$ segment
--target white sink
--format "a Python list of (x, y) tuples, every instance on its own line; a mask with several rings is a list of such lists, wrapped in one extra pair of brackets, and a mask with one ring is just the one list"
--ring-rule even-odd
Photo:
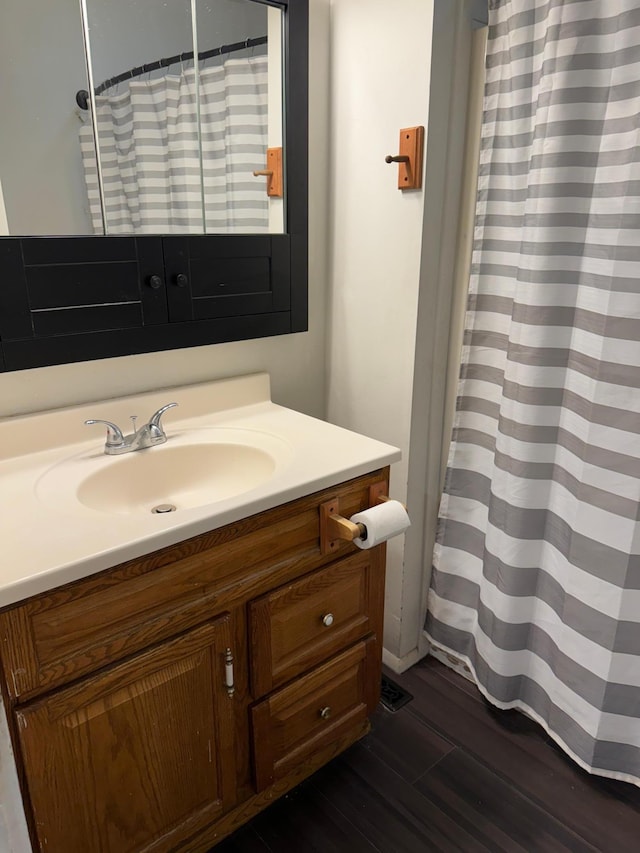
[(216, 503), (248, 492), (266, 483), (286, 462), (290, 454), (290, 445), (274, 436), (257, 431), (221, 428), (174, 431), (166, 444), (132, 452), (117, 457), (91, 452), (65, 459), (48, 470), (37, 483), (37, 495), (44, 502), (72, 510), (79, 505), (106, 513), (127, 514), (149, 513), (161, 506), (160, 512), (177, 511)]
[(154, 453), (152, 448), (119, 459), (100, 471), (89, 476), (80, 485), (77, 492), (78, 500), (88, 507), (109, 512), (131, 512), (148, 510), (159, 505), (173, 505), (176, 509), (198, 506), (238, 495), (258, 486), (270, 477), (275, 469), (275, 460), (262, 450), (247, 446), (223, 443), (204, 445), (200, 444), (166, 448), (163, 453)]

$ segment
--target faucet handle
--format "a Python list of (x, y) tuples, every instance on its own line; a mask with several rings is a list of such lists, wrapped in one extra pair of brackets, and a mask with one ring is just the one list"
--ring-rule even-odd
[(121, 445), (124, 441), (124, 436), (120, 428), (115, 423), (100, 419), (89, 419), (85, 421), (85, 425), (91, 425), (99, 423), (105, 424), (107, 427), (106, 447), (111, 447)]
[(161, 428), (160, 420), (165, 411), (171, 408), (179, 406), (177, 402), (173, 402), (163, 406), (153, 414), (148, 423), (148, 427), (154, 427), (158, 429), (162, 429)]

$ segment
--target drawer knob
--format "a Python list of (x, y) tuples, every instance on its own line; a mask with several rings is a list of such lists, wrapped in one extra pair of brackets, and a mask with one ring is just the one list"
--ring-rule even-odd
[(162, 287), (163, 280), (159, 275), (155, 274), (149, 277), (147, 281), (148, 286), (155, 290), (156, 290)]
[(331, 627), (334, 621), (334, 617), (332, 613), (328, 613), (323, 616), (322, 617), (322, 622), (325, 627)]
[(331, 715), (331, 708), (328, 706), (321, 708), (319, 713), (321, 718), (325, 720), (329, 719)]

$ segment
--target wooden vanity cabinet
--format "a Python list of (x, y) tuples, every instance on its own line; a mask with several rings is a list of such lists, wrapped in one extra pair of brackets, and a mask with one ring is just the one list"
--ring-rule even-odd
[(380, 685), (385, 546), (363, 551), (346, 542), (327, 554), (320, 541), (319, 505), (335, 498), (346, 517), (370, 505), (372, 490), (388, 483), (388, 468), (226, 526), (35, 597), (0, 612), (2, 687), (34, 849), (56, 853), (203, 853), (363, 735), (379, 697)]

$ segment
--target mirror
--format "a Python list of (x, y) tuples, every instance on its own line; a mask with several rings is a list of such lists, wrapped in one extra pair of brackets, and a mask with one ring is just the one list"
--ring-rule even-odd
[[(285, 200), (267, 196), (265, 178), (252, 173), (266, 169), (266, 150), (283, 145), (283, 108), (282, 9), (252, 0), (174, 0), (163, 4), (152, 0), (81, 0), (59, 0), (43, 4), (28, 0), (3, 0), (0, 33), (0, 108), (3, 119), (0, 135), (0, 234), (19, 236), (56, 235), (215, 234), (283, 233)], [(80, 93), (94, 90), (87, 104)]]
[[(36, 5), (35, 0), (5, 0), (0, 7), (0, 107), (3, 119), (0, 134), (0, 372), (306, 331), (308, 323), (308, 0), (56, 0)], [(161, 170), (162, 156), (152, 150), (152, 165), (129, 196), (127, 216), (111, 217), (112, 184), (109, 169), (125, 171), (115, 176), (121, 183), (131, 177), (110, 152), (111, 139), (101, 131), (101, 96), (129, 98), (133, 83), (147, 108), (154, 102), (153, 117), (132, 121), (134, 134), (168, 136), (168, 126), (187, 113), (197, 129), (177, 135), (178, 154)], [(212, 95), (199, 81), (213, 68), (247, 59), (267, 66), (266, 100), (256, 107), (255, 86), (233, 85), (246, 114), (239, 120), (240, 141), (211, 128), (208, 110)], [(247, 32), (249, 12), (261, 15), (259, 31), (267, 35), (238, 41), (237, 30), (221, 29), (223, 9), (247, 13), (239, 26)], [(252, 175), (270, 165), (280, 142), (284, 196), (266, 195), (268, 178)], [(179, 79), (168, 84), (176, 92), (188, 76), (187, 96), (174, 98), (160, 123), (154, 97), (168, 104), (166, 74)], [(258, 187), (269, 216), (253, 223), (254, 212), (243, 206), (247, 193)], [(266, 139), (256, 146), (246, 109), (251, 109), (267, 127)], [(169, 224), (158, 221), (167, 204), (167, 185), (159, 174), (171, 178), (169, 199), (179, 212)], [(168, 38), (169, 9), (190, 14)], [(86, 189), (84, 156), (94, 165), (93, 198)], [(92, 92), (93, 107), (88, 112), (74, 96), (82, 88)], [(218, 146), (229, 148), (231, 168), (219, 169)], [(143, 188), (161, 200), (140, 210)], [(144, 63), (131, 74), (120, 70), (123, 61)], [(153, 14), (141, 15), (137, 4), (152, 4)], [(132, 59), (134, 45), (141, 50), (148, 35), (151, 43)], [(117, 18), (120, 9), (132, 15), (126, 22)], [(199, 211), (184, 213), (187, 200)], [(112, 194), (121, 209), (120, 188)], [(112, 75), (104, 91), (102, 74)], [(200, 57), (196, 71), (190, 51)], [(79, 135), (89, 147), (81, 153)], [(97, 127), (98, 146), (91, 135)]]

